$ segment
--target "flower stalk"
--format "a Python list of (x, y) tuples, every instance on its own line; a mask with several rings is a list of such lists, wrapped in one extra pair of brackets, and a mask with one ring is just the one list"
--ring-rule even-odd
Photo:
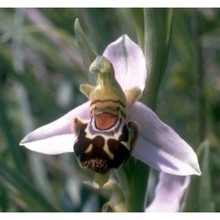
[[(165, 69), (168, 57), (169, 45), (171, 34), (172, 12), (170, 9), (144, 9), (144, 43), (146, 63), (147, 68), (149, 76), (147, 88), (145, 92), (146, 94), (145, 98), (148, 105), (151, 109), (155, 110), (156, 106), (159, 89)], [(130, 192), (128, 198), (128, 211), (144, 211), (145, 207), (146, 207), (147, 187), (150, 169), (147, 165), (138, 160), (137, 159), (132, 176), (130, 186)], [(141, 39), (140, 35), (138, 39)], [(161, 54), (165, 54), (162, 57)]]

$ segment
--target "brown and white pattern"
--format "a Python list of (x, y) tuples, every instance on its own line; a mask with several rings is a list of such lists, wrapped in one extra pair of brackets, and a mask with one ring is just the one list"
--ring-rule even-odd
[(75, 128), (76, 132), (78, 132), (78, 136), (76, 141), (74, 145), (74, 151), (79, 161), (81, 166), (92, 170), (99, 173), (103, 173), (107, 172), (110, 168), (117, 168), (127, 160), (132, 150), (134, 145), (137, 138), (138, 132), (137, 125), (131, 121), (127, 122), (126, 113), (126, 106), (119, 100), (116, 101), (112, 100), (96, 100), (91, 103), (90, 108), (91, 120), (87, 123), (86, 123), (78, 118), (74, 120)]

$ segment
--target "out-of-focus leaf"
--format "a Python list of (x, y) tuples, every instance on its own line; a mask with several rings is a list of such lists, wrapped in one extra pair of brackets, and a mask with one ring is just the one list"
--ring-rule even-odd
[(191, 181), (190, 185), (189, 190), (184, 201), (182, 210), (185, 211), (200, 211), (213, 212), (214, 210), (214, 205), (215, 205), (212, 199), (212, 193), (210, 167), (210, 148), (209, 143), (210, 142), (206, 141), (199, 146), (198, 152), (198, 156), (201, 168), (202, 174), (200, 177), (194, 176), (191, 177)]
[(11, 123), (10, 119), (8, 115), (8, 111), (5, 98), (6, 93), (4, 92), (2, 83), (0, 81), (0, 129), (2, 126), (2, 132), (3, 132), (8, 144), (8, 146), (10, 149), (14, 163), (17, 168), (17, 169), (21, 171), (23, 169), (22, 152), (18, 149), (17, 145), (18, 146), (15, 140), (14, 132), (12, 129), (13, 127)]
[(8, 210), (9, 210), (9, 206), (8, 193), (7, 191), (0, 187), (0, 210), (4, 212)]
[(4, 179), (4, 181), (1, 181), (0, 185), (4, 184), (5, 183), (4, 187), (5, 187), (13, 193), (15, 197), (17, 197), (23, 199), (23, 201), (27, 203), (27, 207), (32, 211), (60, 211), (62, 210), (58, 210), (52, 205), (54, 204), (49, 203), (46, 199), (23, 174), (23, 173), (16, 171), (11, 168), (1, 159), (0, 160), (0, 178)]
[(173, 31), (172, 33), (174, 37), (172, 39), (176, 49), (179, 53), (182, 58), (183, 56), (184, 63), (187, 63), (191, 66), (193, 59), (192, 61), (193, 51), (193, 43), (190, 34), (192, 33), (188, 31), (187, 26), (186, 20), (183, 18), (187, 15), (185, 15), (183, 10), (177, 9), (176, 8), (173, 12)]
[(161, 80), (162, 80), (166, 67), (168, 56), (170, 41), (171, 34), (172, 18), (172, 9), (144, 9), (144, 21), (145, 27), (144, 31), (145, 49), (144, 53), (146, 58), (147, 69), (149, 76), (147, 88), (149, 92), (147, 94), (147, 100), (152, 108), (156, 106), (156, 101)]
[(136, 27), (136, 29), (138, 41), (139, 44), (143, 51), (144, 49), (144, 13), (143, 9), (139, 8), (134, 8), (132, 9), (131, 10), (135, 21)]

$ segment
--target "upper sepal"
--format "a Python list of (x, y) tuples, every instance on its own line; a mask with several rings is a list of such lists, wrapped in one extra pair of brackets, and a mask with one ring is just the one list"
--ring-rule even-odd
[(124, 91), (130, 90), (131, 89), (137, 87), (142, 91), (144, 90), (146, 81), (147, 73), (145, 59), (144, 55), (140, 47), (130, 39), (127, 35), (123, 35), (118, 39), (114, 42), (108, 45), (103, 54), (113, 65), (115, 72), (115, 76), (120, 85)]

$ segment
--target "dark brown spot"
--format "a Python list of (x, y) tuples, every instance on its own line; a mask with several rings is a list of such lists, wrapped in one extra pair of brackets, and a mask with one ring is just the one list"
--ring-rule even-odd
[(108, 144), (110, 152), (114, 154), (114, 158), (111, 162), (111, 167), (113, 168), (117, 168), (125, 162), (128, 158), (130, 154), (130, 151), (118, 140), (113, 139), (109, 139), (108, 142)]

